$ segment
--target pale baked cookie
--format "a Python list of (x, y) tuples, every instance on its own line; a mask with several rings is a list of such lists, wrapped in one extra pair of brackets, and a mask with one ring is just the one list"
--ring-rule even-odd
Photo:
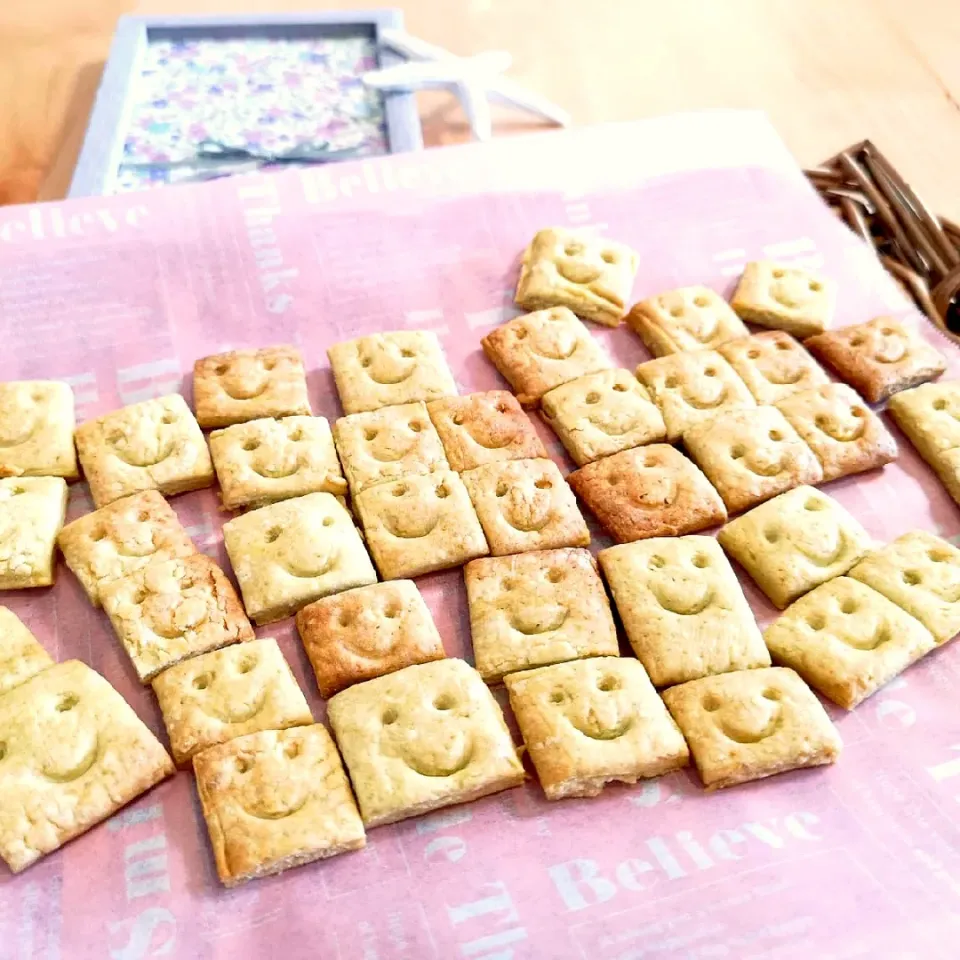
[(681, 352), (643, 363), (637, 367), (636, 376), (650, 391), (664, 419), (668, 440), (672, 442), (679, 440), (685, 431), (697, 424), (711, 419), (723, 411), (744, 407), (755, 407), (755, 402), (749, 390), (725, 359), (715, 351)]
[(130, 575), (103, 587), (101, 591), (101, 601), (117, 636), (131, 660), (141, 682), (147, 684), (161, 671), (187, 658), (234, 643), (254, 639), (254, 632), (232, 585), (216, 564), (205, 555), (197, 553), (183, 558), (153, 561)]
[(748, 337), (749, 331), (723, 297), (709, 287), (694, 286), (673, 290), (637, 303), (627, 316), (627, 323), (639, 336), (645, 345), (655, 357), (686, 351), (713, 349), (731, 339)]
[(457, 388), (436, 334), (426, 331), (401, 331), (374, 334), (334, 345), (327, 351), (344, 413), (350, 414), (373, 410), (384, 406), (432, 400), (457, 394)]
[(490, 547), (490, 553), (499, 556), (527, 551), (565, 547), (588, 546), (590, 542), (589, 530), (579, 510), (573, 493), (554, 462), (548, 459), (531, 459), (488, 464), (463, 473), (463, 479)]
[(907, 322), (882, 315), (868, 322), (821, 334), (805, 341), (805, 346), (871, 403), (878, 403), (898, 392), (936, 378), (946, 370), (946, 359)]
[(0, 590), (9, 590), (49, 586), (55, 582), (55, 561), (57, 538), (65, 518), (67, 499), (66, 481), (59, 477), (20, 477), (0, 479)]
[(824, 482), (882, 466), (896, 459), (898, 451), (896, 442), (881, 420), (852, 389), (844, 384), (830, 383), (812, 390), (803, 391), (780, 400), (776, 405), (799, 435), (813, 451), (822, 467)]
[(376, 575), (359, 533), (348, 511), (331, 493), (314, 493), (259, 508), (229, 521), (223, 527), (224, 542), (239, 585), (247, 614), (259, 625), (282, 619), (313, 600), (344, 590), (376, 582)]
[(580, 466), (623, 450), (665, 439), (666, 431), (662, 415), (644, 386), (628, 370), (608, 370), (578, 378), (543, 395), (540, 412), (557, 434), (572, 459)]
[(446, 657), (442, 641), (428, 608), (415, 584), (409, 580), (395, 580), (354, 589), (316, 601), (298, 612), (296, 622), (303, 645), (314, 670), (320, 695), (327, 699), (351, 685), (393, 672), (413, 664), (433, 661)]
[(960, 550), (945, 540), (926, 531), (916, 530), (903, 535), (885, 546), (870, 553), (849, 571), (849, 576), (858, 580), (882, 594), (921, 622), (941, 644), (953, 638), (960, 630)]
[(103, 820), (174, 772), (174, 766), (160, 743), (109, 682), (78, 660), (53, 665), (0, 697), (0, 855), (15, 874)]
[(356, 497), (362, 490), (379, 483), (409, 475), (422, 475), (449, 469), (442, 443), (423, 402), (414, 402), (346, 416), (337, 420), (333, 428), (335, 443), (341, 457), (352, 497)]
[(107, 585), (134, 572), (153, 560), (163, 560), (189, 556), (197, 551), (172, 508), (157, 491), (146, 491), (120, 500), (68, 523), (60, 532), (57, 541), (68, 566), (79, 580), (94, 607), (101, 606), (100, 592)]
[(355, 502), (370, 551), (382, 578), (387, 580), (408, 578), (461, 565), (490, 552), (483, 531), (463, 482), (458, 474), (449, 471), (422, 476), (413, 476), (368, 488), (359, 495)]
[(612, 363), (602, 346), (575, 315), (564, 306), (520, 316), (496, 328), (481, 340), (483, 351), (514, 390), (522, 406), (536, 406), (543, 395), (553, 388), (587, 374), (611, 368)]
[(605, 531), (620, 544), (651, 537), (676, 536), (693, 533), (723, 523), (727, 515), (722, 499), (697, 466), (667, 443), (648, 446), (625, 451), (584, 466), (568, 475), (567, 480), (574, 492), (596, 517)]
[(203, 428), (220, 427), (267, 417), (311, 416), (311, 412), (302, 357), (299, 350), (291, 346), (277, 346), (258, 349), (243, 349), (198, 359), (194, 366), (194, 400), (198, 422)]
[(583, 657), (618, 656), (618, 643), (609, 603), (593, 557), (587, 549), (569, 548), (474, 560), (464, 568), (475, 667), (487, 683), (497, 683), (508, 673)]
[(801, 486), (767, 501), (724, 526), (718, 534), (719, 543), (750, 575), (777, 608), (782, 609), (810, 590), (845, 573), (871, 549), (872, 541), (863, 526), (835, 500), (809, 486)]
[(254, 508), (281, 500), (317, 492), (325, 492), (344, 497), (347, 489), (328, 422), (324, 417), (293, 416), (280, 419), (264, 418), (214, 431), (209, 435), (209, 444), (221, 491), (221, 498), (224, 509)]
[(408, 667), (395, 673), (359, 684), (334, 696), (328, 703), (328, 716), (352, 782), (364, 823), (369, 828), (420, 815), (447, 805), (465, 802), (522, 784), (525, 775), (500, 708), (477, 672), (464, 661), (452, 658)]
[(494, 461), (546, 457), (547, 453), (533, 425), (513, 395), (506, 391), (491, 391), (459, 397), (444, 398), (430, 402), (426, 407), (439, 435), (451, 468), (460, 472)]
[(219, 878), (226, 887), (233, 887), (250, 880), (279, 873), (288, 869), (364, 847), (365, 832), (335, 746), (324, 725), (317, 724), (278, 731), (270, 730), (252, 733), (210, 748), (194, 757), (193, 767)]
[(174, 758), (178, 766), (185, 766), (194, 755), (210, 747), (246, 734), (269, 729), (275, 730), (314, 723), (309, 707), (275, 639), (264, 638), (230, 646), (184, 660), (156, 676), (152, 682), (163, 716)]
[(830, 326), (834, 314), (836, 295), (836, 285), (834, 281), (804, 269), (785, 266), (769, 261), (748, 262), (731, 302), (732, 308), (743, 320), (761, 326), (784, 330), (801, 339), (823, 331)]
[(703, 678), (662, 692), (663, 699), (685, 737), (704, 785), (710, 791), (800, 768), (834, 763), (842, 750), (842, 742), (822, 705), (798, 675), (788, 668), (773, 667)]
[(690, 754), (682, 734), (653, 687), (641, 664), (632, 658), (597, 657), (512, 674), (505, 679), (512, 709), (547, 799), (597, 796), (610, 780), (634, 784), (638, 779), (656, 777), (688, 765)]
[(769, 666), (770, 659), (751, 610), (728, 560), (713, 537), (690, 536), (678, 538), (660, 538), (616, 546), (601, 551), (598, 557), (629, 640), (656, 687), (668, 686), (713, 674)]
[(921, 623), (871, 588), (849, 577), (838, 577), (814, 589), (788, 608), (782, 616), (765, 631), (764, 638), (775, 662), (794, 669), (809, 684), (841, 707), (852, 709), (937, 645), (935, 639)]
[(0, 383), (0, 477), (23, 476), (55, 476), (71, 479), (78, 477), (77, 457), (74, 444), (75, 412), (73, 391), (68, 384), (56, 381), (18, 381)]
[(606, 326), (617, 327), (625, 314), (639, 261), (638, 254), (626, 245), (568, 228), (546, 228), (537, 233), (523, 255), (515, 302), (520, 307), (530, 311), (555, 307), (567, 307), (580, 316)]
[(33, 635), (12, 611), (5, 607), (0, 606), (0, 696), (27, 681), (37, 674), (53, 665), (54, 661)]
[(131, 405), (80, 425), (75, 434), (80, 461), (95, 504), (100, 507), (141, 490), (156, 489), (169, 496), (212, 485), (214, 473), (208, 447), (198, 424), (181, 395), (175, 394)]
[(737, 513), (798, 485), (820, 483), (823, 478), (822, 468), (815, 455), (777, 408), (772, 406), (761, 406), (751, 410), (736, 410), (719, 414), (712, 422), (699, 424), (683, 434), (684, 446), (719, 493), (730, 513)]
[(725, 343), (718, 349), (742, 379), (759, 404), (773, 404), (787, 396), (829, 383), (828, 376), (801, 344), (787, 333), (778, 330), (764, 332)]

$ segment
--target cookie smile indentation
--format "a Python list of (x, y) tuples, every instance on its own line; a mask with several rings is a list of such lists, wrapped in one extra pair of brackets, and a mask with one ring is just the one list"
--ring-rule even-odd
[(224, 723), (231, 724), (240, 724), (248, 722), (262, 711), (266, 701), (267, 694), (264, 690), (255, 701), (250, 705), (238, 710), (225, 709), (221, 710), (215, 706), (201, 703), (201, 709), (207, 714)]
[(817, 566), (826, 567), (831, 566), (839, 561), (847, 551), (848, 547), (847, 537), (845, 533), (841, 532), (838, 538), (837, 544), (833, 550), (826, 554), (821, 551), (813, 550), (801, 544), (797, 545), (797, 549), (800, 553)]
[(679, 599), (665, 595), (662, 589), (656, 585), (651, 585), (651, 591), (660, 606), (669, 612), (682, 616), (695, 616), (700, 614), (712, 604), (714, 599), (714, 592), (712, 588), (704, 591), (699, 599), (691, 599), (687, 597)]
[(284, 819), (293, 816), (305, 807), (308, 798), (304, 797), (300, 802), (292, 805), (277, 809), (268, 809), (261, 807), (248, 807), (241, 804), (241, 807), (248, 815), (257, 819), (273, 821)]
[(725, 402), (728, 392), (728, 388), (724, 387), (713, 400), (705, 400), (698, 396), (692, 397), (684, 393), (683, 396), (684, 401), (691, 407), (698, 410), (715, 409)]
[(552, 613), (546, 616), (536, 616), (536, 611), (514, 611), (508, 617), (508, 623), (515, 630), (527, 636), (534, 636), (555, 631), (561, 628), (568, 618), (569, 612), (567, 608), (557, 607)]
[(65, 769), (59, 769), (49, 765), (45, 765), (40, 768), (41, 775), (52, 782), (59, 783), (67, 783), (77, 780), (89, 771), (97, 761), (99, 753), (99, 738), (97, 737), (90, 748), (77, 763)]
[(221, 387), (226, 395), (235, 400), (249, 400), (254, 399), (262, 395), (267, 389), (269, 385), (267, 381), (263, 381), (255, 386), (250, 386), (245, 384), (235, 385), (226, 385), (221, 382)]
[(381, 385), (396, 385), (410, 378), (415, 371), (416, 365), (409, 367), (405, 372), (399, 373), (386, 373), (379, 371), (377, 373), (371, 372), (371, 368), (366, 368), (366, 372), (368, 377), (375, 382)]
[(429, 536), (437, 526), (439, 522), (439, 516), (435, 514), (431, 517), (419, 518), (413, 515), (405, 516), (401, 518), (385, 517), (383, 523), (387, 531), (394, 537), (405, 539), (417, 539)]
[(632, 728), (634, 721), (634, 717), (628, 717), (613, 727), (596, 727), (590, 728), (578, 722), (571, 721), (574, 727), (582, 734), (591, 739), (602, 741), (609, 741), (617, 739), (625, 735)]
[(622, 436), (634, 430), (638, 425), (637, 418), (628, 419), (626, 422), (620, 421), (611, 421), (609, 418), (601, 416), (588, 417), (588, 422), (604, 433), (610, 436)]
[(437, 778), (444, 778), (453, 776), (467, 768), (472, 760), (473, 752), (472, 743), (463, 753), (459, 759), (447, 764), (424, 759), (404, 753), (402, 757), (404, 762), (410, 769), (424, 777)]
[(139, 454), (134, 451), (125, 450), (112, 443), (113, 452), (116, 457), (129, 465), (142, 468), (147, 468), (157, 465), (172, 456), (176, 444), (173, 439), (169, 439), (161, 445), (155, 455), (145, 454)]
[(19, 425), (15, 432), (6, 430), (0, 427), (0, 448), (7, 448), (21, 445), (26, 442), (36, 433), (37, 427), (36, 420), (32, 420), (27, 426)]
[(747, 730), (738, 725), (725, 720), (720, 720), (720, 729), (723, 734), (734, 742), (742, 744), (754, 744), (763, 741), (776, 733), (783, 722), (782, 709), (778, 709), (777, 714), (760, 730)]
[(760, 374), (770, 383), (774, 385), (794, 385), (800, 382), (806, 376), (806, 371), (801, 369), (788, 374), (769, 373), (759, 370)]
[(280, 564), (291, 575), (304, 579), (311, 579), (323, 576), (328, 573), (337, 566), (339, 558), (339, 551), (334, 551), (318, 564), (309, 566), (295, 562)]

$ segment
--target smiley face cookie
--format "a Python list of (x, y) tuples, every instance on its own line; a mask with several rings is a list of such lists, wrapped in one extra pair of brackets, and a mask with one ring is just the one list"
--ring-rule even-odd
[(470, 801), (523, 783), (523, 768), (497, 702), (477, 672), (461, 659), (447, 659), (415, 666), (354, 686), (336, 695), (328, 702), (328, 716), (354, 788), (364, 824), (369, 828), (423, 814), (448, 805)]
[(0, 478), (0, 590), (7, 590), (42, 587), (52, 585), (55, 578), (55, 557), (57, 538), (65, 518), (67, 498), (66, 481), (59, 477)]
[(209, 451), (199, 426), (182, 396), (175, 394), (128, 406), (81, 425), (76, 432), (76, 442), (80, 460), (96, 506), (100, 507), (141, 490), (155, 489), (169, 496), (212, 485), (214, 474)]
[(270, 730), (249, 734), (208, 749), (193, 759), (197, 787), (220, 879), (226, 888), (365, 846), (365, 833), (338, 754), (325, 726), (317, 724), (278, 731)]
[(316, 601), (298, 612), (296, 622), (300, 636), (315, 673), (320, 695), (328, 699), (346, 687), (390, 673), (414, 664), (434, 661), (446, 657), (442, 641), (425, 602), (413, 581), (396, 580), (354, 589)]
[(689, 764), (689, 751), (683, 737), (638, 661), (629, 658), (597, 657), (513, 674), (505, 678), (510, 702), (547, 799), (597, 796), (609, 781), (636, 783), (638, 779), (659, 776)]
[(578, 231), (562, 228), (547, 228), (539, 231), (524, 253), (515, 301), (520, 308), (531, 311), (555, 307), (567, 307), (579, 316), (607, 326), (617, 327), (625, 314), (639, 260), (637, 253), (625, 245)]
[(522, 406), (536, 406), (542, 396), (553, 388), (587, 374), (611, 368), (612, 363), (599, 342), (593, 338), (583, 323), (566, 307), (555, 307), (520, 316), (502, 325), (481, 340), (484, 353), (513, 388)]
[(787, 396), (829, 383), (827, 375), (800, 343), (784, 331), (769, 331), (724, 343), (719, 350), (742, 379), (759, 404), (773, 404)]
[(799, 338), (805, 338), (824, 331), (832, 323), (836, 297), (836, 284), (831, 280), (807, 270), (783, 265), (769, 261), (748, 262), (731, 302), (732, 309), (745, 321), (761, 326), (783, 330)]
[(0, 477), (27, 476), (55, 476), (71, 479), (78, 477), (77, 459), (74, 443), (75, 416), (73, 391), (68, 384), (55, 381), (19, 381), (0, 383)]
[(457, 388), (436, 334), (425, 331), (401, 331), (373, 334), (354, 340), (336, 344), (327, 351), (343, 409), (346, 414), (354, 414), (386, 406), (421, 401), (425, 402), (457, 394)]
[(75, 660), (56, 664), (0, 697), (0, 855), (15, 874), (100, 822), (174, 772), (173, 764), (160, 743), (110, 684), (83, 663)]
[(575, 548), (532, 552), (513, 556), (479, 559), (468, 564), (464, 570), (475, 664), (484, 681), (494, 684), (511, 672), (583, 657), (618, 655), (618, 642), (610, 608), (594, 559), (588, 550)]
[(724, 522), (727, 515), (722, 499), (700, 470), (677, 450), (666, 444), (653, 444), (648, 446), (625, 451), (587, 465), (569, 475), (567, 479), (572, 489), (597, 518), (606, 532), (620, 543), (655, 537), (690, 534)]
[(242, 422), (268, 417), (310, 416), (311, 412), (302, 357), (299, 350), (290, 346), (275, 346), (266, 348), (238, 350), (198, 359), (194, 368), (194, 397), (197, 419), (202, 427), (223, 427)]
[(254, 639), (254, 634), (232, 585), (215, 563), (202, 553), (182, 558), (151, 562), (129, 576), (105, 586), (101, 592), (101, 601), (117, 636), (130, 658), (142, 683), (147, 684), (161, 671), (186, 658), (234, 643)]
[(805, 346), (871, 403), (878, 403), (898, 392), (936, 378), (946, 370), (946, 359), (907, 322), (882, 315), (868, 322), (821, 334), (806, 341)]
[(376, 573), (348, 510), (330, 493), (314, 493), (260, 508), (229, 521), (223, 527), (225, 545), (240, 587), (246, 612), (259, 625), (284, 618), (309, 602), (339, 591), (376, 582)]
[(33, 635), (12, 611), (5, 607), (0, 606), (0, 696), (25, 682), (42, 671), (53, 665), (54, 661)]
[(768, 666), (770, 659), (755, 620), (731, 566), (712, 537), (690, 536), (678, 538), (660, 538), (616, 546), (601, 551), (598, 557), (629, 640), (656, 687), (669, 686), (716, 673)]
[(579, 466), (627, 449), (665, 439), (666, 431), (662, 416), (645, 389), (628, 370), (608, 370), (582, 377), (549, 391), (542, 399), (541, 414), (557, 434), (567, 451)]
[(699, 424), (686, 432), (683, 438), (686, 449), (719, 493), (730, 513), (737, 513), (798, 485), (819, 483), (823, 478), (822, 468), (814, 454), (776, 407), (761, 406), (751, 410), (735, 410), (718, 415), (712, 422)]
[(936, 646), (936, 640), (921, 623), (871, 588), (849, 577), (838, 577), (812, 591), (789, 607), (783, 615), (765, 631), (764, 638), (776, 662), (793, 669), (810, 685), (842, 707), (852, 709)]
[(153, 688), (159, 702), (174, 758), (178, 766), (185, 766), (194, 755), (212, 746), (246, 734), (269, 729), (277, 730), (314, 722), (310, 709), (275, 639), (265, 638), (234, 645), (185, 660), (154, 677)]

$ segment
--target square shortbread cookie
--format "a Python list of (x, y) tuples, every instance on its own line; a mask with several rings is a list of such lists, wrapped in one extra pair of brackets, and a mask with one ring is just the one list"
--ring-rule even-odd
[(209, 437), (210, 450), (220, 486), (224, 509), (254, 508), (281, 500), (317, 492), (325, 492), (344, 497), (347, 489), (328, 422), (324, 417), (292, 416), (280, 419), (264, 418), (213, 431)]
[(220, 880), (227, 888), (365, 846), (365, 832), (335, 746), (324, 725), (317, 724), (279, 731), (269, 730), (249, 734), (208, 749), (194, 758), (193, 764), (201, 803)]
[(336, 695), (328, 702), (328, 716), (347, 768), (365, 825), (373, 827), (416, 816), (448, 805), (467, 802), (523, 783), (524, 771), (497, 702), (476, 671), (461, 659), (447, 659), (418, 665), (354, 686)]
[(796, 673), (788, 668), (771, 667), (704, 678), (664, 691), (662, 696), (688, 743), (704, 786), (710, 791), (800, 768), (833, 763), (843, 749), (840, 737), (820, 702)]
[(604, 530), (618, 542), (623, 543), (653, 537), (690, 534), (723, 523), (727, 515), (722, 499), (700, 470), (680, 452), (665, 443), (625, 451), (589, 464), (570, 474), (567, 479), (574, 492), (597, 518)]
[(427, 404), (428, 413), (438, 432), (451, 468), (460, 472), (494, 461), (546, 457), (547, 453), (535, 428), (515, 397), (507, 391), (491, 391), (459, 397), (444, 398)]
[(761, 406), (751, 410), (735, 410), (720, 414), (709, 423), (702, 423), (688, 430), (683, 437), (684, 446), (719, 493), (730, 513), (737, 513), (798, 485), (820, 483), (823, 478), (822, 467), (813, 452), (776, 407)]
[(222, 427), (267, 417), (311, 416), (304, 366), (300, 351), (292, 346), (276, 346), (258, 349), (243, 349), (198, 359), (194, 366), (194, 399), (198, 421), (203, 428)]
[(960, 550), (948, 542), (926, 531), (916, 530), (903, 535), (885, 546), (870, 553), (849, 571), (849, 576), (862, 582), (882, 594), (921, 622), (941, 644), (953, 638), (960, 630)]
[(682, 734), (653, 687), (641, 664), (632, 658), (600, 657), (588, 660), (580, 660), (513, 674), (505, 678), (510, 702), (547, 799), (597, 796), (610, 780), (634, 784), (638, 779), (656, 777), (689, 764), (689, 752)]
[(355, 498), (362, 490), (379, 483), (409, 475), (422, 475), (449, 469), (442, 443), (423, 402), (414, 402), (346, 416), (335, 421), (333, 430), (336, 446), (342, 459), (351, 494)]
[(257, 731), (312, 724), (313, 718), (306, 700), (275, 639), (264, 638), (230, 646), (184, 660), (156, 676), (153, 682), (176, 763), (183, 767), (196, 754), (214, 745)]
[(542, 397), (541, 413), (557, 434), (570, 456), (580, 466), (626, 449), (666, 439), (666, 430), (662, 415), (644, 386), (627, 370), (608, 370), (578, 378), (550, 391)]
[(457, 387), (436, 334), (425, 331), (402, 331), (374, 334), (334, 345), (327, 351), (344, 413), (351, 414), (377, 409), (384, 406), (432, 400), (457, 394)]
[(705, 351), (681, 352), (643, 363), (637, 367), (636, 376), (650, 391), (663, 416), (669, 441), (676, 441), (695, 424), (709, 420), (724, 411), (742, 407), (755, 407), (755, 402), (747, 387), (724, 358), (715, 351)]
[(787, 333), (775, 329), (725, 343), (718, 349), (741, 378), (759, 404), (772, 404), (797, 392), (815, 388), (830, 382), (826, 373), (800, 343)]
[(408, 578), (457, 566), (489, 553), (486, 539), (463, 482), (458, 474), (448, 471), (424, 476), (414, 476), (368, 488), (357, 497), (355, 505), (361, 519), (368, 546), (382, 578), (387, 580)]
[(573, 493), (554, 462), (548, 458), (491, 463), (463, 473), (463, 478), (493, 555), (498, 556), (536, 550), (590, 545), (590, 533), (578, 508)]
[(79, 580), (92, 604), (97, 608), (101, 604), (100, 591), (108, 584), (132, 573), (153, 560), (163, 560), (189, 556), (197, 551), (172, 508), (157, 491), (146, 491), (114, 502), (67, 524), (58, 535), (58, 543), (68, 566)]
[(331, 493), (314, 493), (259, 508), (227, 522), (223, 527), (224, 542), (239, 585), (247, 614), (259, 625), (282, 619), (313, 600), (344, 590), (376, 582), (376, 574), (359, 533), (348, 511)]
[(23, 476), (56, 476), (71, 479), (79, 476), (74, 442), (75, 414), (73, 391), (68, 384), (55, 381), (18, 381), (0, 383), (0, 477)]
[(141, 682), (147, 684), (160, 672), (186, 658), (234, 643), (254, 639), (254, 633), (231, 583), (215, 563), (205, 555), (197, 553), (183, 558), (153, 561), (125, 578), (106, 585), (101, 591), (101, 602), (117, 636), (131, 660)]
[(764, 638), (776, 662), (793, 669), (810, 685), (842, 707), (852, 709), (937, 645), (935, 639), (921, 623), (871, 588), (849, 577), (838, 577), (814, 589), (788, 608), (782, 616), (765, 631)]
[(747, 264), (731, 303), (732, 308), (743, 320), (760, 326), (783, 330), (801, 339), (823, 331), (832, 323), (836, 297), (836, 284), (830, 279), (800, 268), (784, 266), (770, 261), (756, 261)]
[(636, 304), (627, 316), (627, 323), (639, 336), (645, 345), (656, 358), (679, 352), (716, 348), (721, 344), (731, 339), (747, 337), (750, 332), (722, 296), (708, 287), (694, 286), (669, 291)]
[(896, 459), (898, 451), (896, 442), (881, 420), (852, 389), (844, 384), (830, 383), (815, 389), (797, 393), (780, 401), (776, 405), (800, 436), (812, 450), (821, 464), (826, 481), (880, 467)]
[(12, 611), (5, 607), (0, 606), (0, 696), (29, 680), (35, 675), (53, 665), (54, 661), (33, 635)]
[(946, 370), (946, 359), (910, 325), (902, 320), (881, 316), (866, 323), (850, 326), (811, 337), (805, 344), (814, 355), (832, 369), (871, 403), (881, 402), (897, 392), (936, 378)]
[(547, 228), (537, 232), (523, 255), (515, 302), (523, 309), (532, 311), (554, 307), (567, 307), (579, 316), (607, 326), (618, 326), (625, 313), (639, 261), (638, 254), (625, 245), (581, 231), (564, 228)]
[(809, 486), (801, 486), (772, 499), (727, 524), (718, 534), (719, 543), (750, 575), (774, 604), (781, 610), (814, 588), (845, 573), (871, 549), (872, 541), (863, 526), (835, 500)]
[(522, 406), (536, 406), (543, 395), (553, 388), (587, 374), (611, 368), (612, 363), (606, 352), (581, 321), (566, 307), (556, 307), (520, 316), (498, 327), (481, 340), (483, 351), (514, 390)]
[(618, 640), (608, 600), (593, 557), (586, 549), (566, 548), (475, 560), (464, 569), (475, 667), (487, 683), (497, 683), (508, 673), (583, 657), (618, 655)]
[(168, 396), (131, 405), (79, 426), (76, 432), (76, 442), (80, 460), (96, 507), (102, 507), (118, 499), (143, 490), (156, 489), (169, 496), (212, 485), (214, 473), (208, 447), (198, 424), (182, 396), (174, 394)]
[(72, 660), (52, 666), (0, 697), (0, 855), (15, 874), (105, 819), (175, 771), (161, 744), (108, 682), (80, 661)]
[(0, 479), (0, 590), (8, 590), (49, 586), (54, 583), (57, 536), (63, 526), (68, 495), (65, 479), (58, 477), (20, 477)]
[(446, 657), (442, 641), (428, 608), (415, 584), (409, 580), (396, 580), (358, 588), (316, 601), (299, 611), (295, 622), (308, 657), (313, 667), (321, 696), (328, 699), (346, 687), (393, 672), (413, 664), (433, 661)]
[(690, 536), (677, 538), (659, 538), (617, 546), (601, 551), (598, 557), (629, 640), (656, 687), (665, 687), (713, 674), (769, 666), (770, 659), (754, 617), (731, 566), (716, 541), (712, 537)]

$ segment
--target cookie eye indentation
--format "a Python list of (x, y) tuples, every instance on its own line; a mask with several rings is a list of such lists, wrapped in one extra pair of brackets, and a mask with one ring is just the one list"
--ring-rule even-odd
[(278, 527), (272, 527), (265, 533), (265, 541), (268, 543), (272, 543), (279, 539), (282, 532), (282, 529)]
[(496, 497), (500, 498), (504, 497), (507, 493), (509, 488), (505, 482), (502, 481), (497, 484), (495, 491)]
[(444, 499), (449, 497), (450, 493), (449, 488), (443, 483), (436, 487), (435, 493), (438, 498)]
[(409, 489), (406, 484), (397, 484), (392, 490), (392, 495), (398, 498), (403, 496), (407, 494)]
[(257, 663), (256, 658), (251, 656), (247, 656), (240, 661), (237, 669), (240, 674), (248, 674), (255, 668)]
[(595, 392), (589, 392), (585, 398), (585, 402), (592, 405), (598, 403), (600, 399), (599, 393)]
[(703, 569), (709, 565), (709, 559), (706, 554), (699, 553), (694, 556), (692, 563), (696, 568)]
[(409, 428), (412, 432), (417, 433), (421, 432), (423, 428), (422, 424), (418, 421), (411, 421), (409, 424)]
[(204, 690), (208, 688), (212, 678), (209, 674), (202, 674), (194, 678), (193, 683), (193, 687), (198, 690)]
[(229, 368), (227, 364), (222, 363), (215, 365), (214, 372), (217, 376), (221, 376), (227, 373)]
[(813, 613), (806, 621), (809, 626), (814, 630), (818, 631), (823, 629), (826, 625), (826, 618), (821, 613)]
[(76, 707), (79, 702), (79, 698), (76, 694), (70, 693), (66, 693), (61, 696), (56, 705), (55, 710), (61, 713), (70, 711)]
[(564, 578), (564, 573), (562, 569), (556, 567), (549, 569), (547, 576), (548, 581), (552, 583), (560, 583)]
[(552, 691), (549, 698), (551, 703), (558, 704), (564, 702), (565, 696), (562, 690), (557, 689), (557, 690)]
[(538, 489), (552, 489), (552, 483), (547, 477), (542, 477), (536, 481), (534, 485)]
[(779, 701), (782, 699), (782, 695), (780, 691), (774, 688), (769, 688), (764, 690), (762, 695), (764, 699), (772, 701)]
[(455, 700), (450, 694), (441, 694), (434, 699), (433, 704), (434, 708), (440, 711), (446, 711), (452, 709), (455, 705)]
[(255, 439), (250, 439), (245, 441), (242, 448), (246, 451), (252, 451), (257, 449), (260, 445), (260, 441)]
[(702, 701), (702, 706), (705, 711), (710, 712), (714, 712), (720, 708), (722, 704), (718, 697), (712, 694), (707, 694)]
[(612, 389), (617, 392), (627, 392), (630, 388), (626, 385), (618, 382), (614, 384)]
[(651, 569), (662, 569), (665, 565), (666, 562), (664, 558), (658, 555), (654, 555), (648, 562), (648, 567)]
[(322, 526), (327, 527), (332, 526), (335, 522), (333, 518), (329, 516), (325, 516), (322, 522)]
[(617, 257), (614, 252), (606, 250), (602, 252), (601, 257), (604, 262), (608, 264), (612, 264), (617, 261)]
[(606, 692), (609, 692), (620, 688), (621, 685), (618, 677), (610, 675), (605, 675), (599, 680), (597, 685), (599, 690)]
[(855, 613), (859, 608), (857, 603), (854, 599), (847, 598), (842, 601), (840, 608), (842, 613), (849, 615)]
[(283, 751), (284, 755), (287, 759), (295, 759), (300, 755), (301, 749), (299, 741), (294, 740), (286, 744)]
[(385, 725), (390, 725), (396, 722), (398, 718), (398, 711), (393, 707), (388, 707), (383, 712), (381, 716), (381, 722)]
[(702, 308), (709, 306), (709, 299), (702, 295), (698, 295), (700, 296), (695, 297), (693, 302), (697, 307)]
[(942, 411), (946, 409), (947, 403), (944, 398), (937, 398), (933, 403), (933, 408), (938, 411)]

